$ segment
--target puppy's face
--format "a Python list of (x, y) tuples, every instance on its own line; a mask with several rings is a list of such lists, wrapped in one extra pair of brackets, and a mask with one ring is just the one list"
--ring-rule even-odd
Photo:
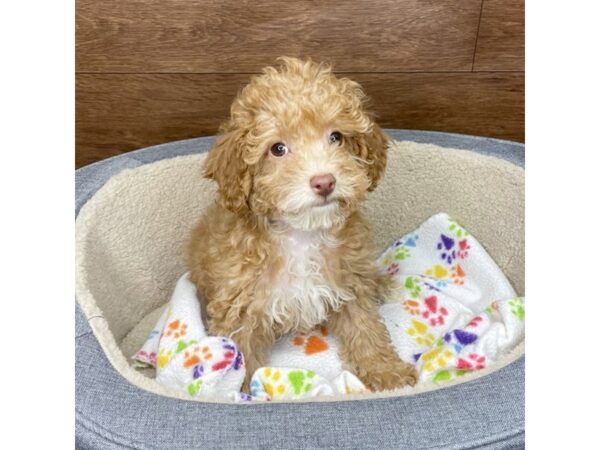
[(230, 210), (240, 213), (251, 213), (265, 217), (271, 221), (280, 221), (300, 229), (327, 229), (340, 224), (355, 210), (367, 191), (374, 189), (385, 167), (388, 139), (363, 109), (364, 94), (358, 84), (349, 80), (336, 78), (329, 69), (311, 62), (283, 58), (280, 68), (267, 68), (244, 89), (232, 105), (230, 120), (222, 126), (223, 134), (207, 158), (204, 175), (217, 181), (222, 204)]

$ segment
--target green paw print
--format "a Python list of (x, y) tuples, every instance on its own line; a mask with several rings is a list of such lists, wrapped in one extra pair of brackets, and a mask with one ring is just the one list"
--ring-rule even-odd
[(410, 276), (405, 279), (404, 287), (409, 290), (409, 291), (411, 298), (419, 298), (419, 296), (421, 292), (421, 288), (420, 281), (419, 279), (415, 277)]
[(312, 388), (312, 384), (311, 380), (315, 377), (315, 372), (308, 370), (296, 370), (288, 373), (288, 379), (290, 383), (295, 394), (299, 395), (303, 392), (305, 393), (310, 391)]
[(175, 353), (177, 354), (179, 353), (189, 346), (198, 342), (196, 340), (192, 340), (186, 341), (182, 339), (183, 340), (178, 341), (178, 342), (175, 349)]
[(516, 316), (519, 320), (523, 321), (525, 316), (524, 299), (520, 297), (516, 297), (508, 301), (508, 303), (511, 309), (511, 313)]
[(431, 380), (435, 383), (445, 382), (465, 375), (466, 371), (464, 370), (440, 370)]
[(189, 394), (193, 396), (195, 396), (200, 390), (203, 380), (201, 379), (197, 379), (188, 385), (187, 389)]
[(409, 249), (405, 246), (402, 246), (397, 248), (395, 252), (395, 256), (394, 256), (396, 260), (401, 261), (409, 257), (410, 257), (410, 253)]
[(470, 235), (471, 234), (458, 224), (458, 223), (451, 219), (450, 218), (448, 222), (449, 224), (448, 228), (456, 237), (460, 238), (465, 237)]

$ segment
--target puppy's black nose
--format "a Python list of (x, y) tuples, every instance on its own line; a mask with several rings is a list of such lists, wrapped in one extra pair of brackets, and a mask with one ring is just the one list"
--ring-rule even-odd
[(331, 174), (326, 174), (322, 175), (313, 176), (310, 180), (310, 184), (313, 191), (317, 194), (321, 196), (326, 197), (334, 191), (335, 187), (336, 181), (335, 177)]

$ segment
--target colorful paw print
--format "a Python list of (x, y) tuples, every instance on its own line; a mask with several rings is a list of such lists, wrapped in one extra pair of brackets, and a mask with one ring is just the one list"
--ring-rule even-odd
[(408, 248), (404, 246), (402, 246), (397, 248), (394, 254), (394, 259), (398, 261), (401, 261), (406, 259), (410, 256), (410, 252)]
[[(329, 349), (329, 346), (326, 341), (321, 338), (321, 337), (326, 337), (328, 334), (328, 330), (326, 326), (319, 326), (318, 329), (308, 336), (301, 334), (294, 337), (293, 342), (294, 346), (303, 346), (305, 355), (311, 355), (325, 351)], [(320, 334), (322, 336), (318, 336), (316, 333)]]
[(389, 253), (386, 253), (383, 259), (383, 264), (385, 267), (389, 267), (392, 263), (393, 262), (393, 258), (392, 254), (388, 252)]
[(408, 299), (403, 302), (403, 306), (406, 311), (410, 314), (413, 315), (420, 315), (420, 304), (417, 300)]
[(162, 347), (159, 351), (157, 358), (157, 367), (159, 368), (163, 368), (170, 361), (174, 354), (175, 353), (171, 350), (166, 349)]
[(224, 356), (226, 359), (230, 359), (230, 354), (232, 351), (235, 357), (233, 361), (233, 369), (238, 370), (243, 367), (244, 367), (245, 363), (243, 355), (237, 348), (232, 341), (226, 338), (221, 338), (223, 350), (224, 350)]
[(452, 264), (452, 263), (456, 257), (455, 240), (452, 238), (441, 233), (439, 242), (437, 244), (437, 248), (440, 252), (440, 258), (448, 264)]
[(405, 288), (409, 290), (409, 293), (412, 298), (419, 298), (421, 292), (421, 288), (420, 281), (417, 277), (412, 276), (408, 276), (405, 280), (404, 285)]
[(460, 265), (461, 264), (456, 264), (456, 265), (452, 267), (451, 274), (452, 280), (454, 284), (459, 285), (464, 285), (466, 275), (463, 269)]
[(422, 313), (422, 317), (428, 320), (431, 326), (443, 325), (445, 322), (445, 317), (448, 316), (448, 312), (446, 308), (438, 306), (438, 300), (437, 296), (433, 295), (424, 299), (425, 309)]
[(475, 316), (466, 326), (466, 327), (471, 328), (475, 328), (479, 326), (482, 323), (483, 319), (481, 316)]
[(402, 246), (406, 247), (410, 247), (412, 248), (416, 247), (419, 236), (416, 234), (413, 234), (406, 236), (406, 238), (397, 240), (394, 242), (393, 247), (397, 248)]
[(241, 352), (237, 352), (237, 350), (235, 346), (229, 343), (228, 339), (224, 339), (223, 346), (223, 350), (222, 359), (212, 365), (212, 370), (220, 370), (232, 365), (233, 365), (234, 369), (236, 370), (243, 365), (243, 360), (241, 356)]
[(210, 360), (213, 356), (211, 351), (209, 347), (205, 346), (195, 345), (194, 347), (184, 352), (183, 367), (188, 368), (193, 367), (197, 365), (201, 362)]
[(285, 393), (286, 389), (285, 383), (283, 383), (282, 375), (280, 370), (268, 367), (263, 370), (265, 378), (266, 376), (269, 380), (268, 382), (264, 381), (263, 386), (266, 393), (272, 398), (276, 395), (282, 395)]
[(412, 319), (412, 326), (407, 329), (407, 334), (414, 338), (415, 342), (420, 345), (424, 345), (428, 347), (432, 345), (435, 340), (435, 338), (432, 334), (428, 332), (428, 328), (427, 325), (415, 319)]
[(425, 271), (425, 275), (432, 277), (439, 280), (442, 280), (448, 277), (448, 270), (447, 270), (442, 266), (438, 264), (435, 265)]
[(134, 358), (149, 364), (153, 366), (156, 366), (157, 362), (157, 356), (156, 352), (148, 352), (141, 350), (136, 353), (136, 354)]
[(457, 256), (461, 259), (465, 259), (468, 255), (471, 248), (467, 240), (468, 239), (463, 239), (458, 242)]
[(453, 345), (455, 351), (458, 353), (466, 346), (473, 343), (478, 339), (478, 335), (461, 329), (457, 329), (445, 334), (443, 339), (446, 344)]
[(449, 223), (448, 230), (458, 238), (466, 237), (470, 235), (470, 233), (463, 228), (455, 221), (449, 218), (448, 225)]
[(485, 356), (474, 353), (470, 353), (466, 358), (459, 358), (457, 362), (457, 368), (464, 370), (471, 370), (484, 369), (486, 360)]
[(183, 323), (178, 319), (173, 321), (168, 324), (165, 331), (163, 332), (163, 336), (167, 337), (171, 337), (175, 339), (178, 339), (186, 335), (187, 331), (187, 324)]
[(390, 276), (394, 276), (395, 275), (400, 271), (400, 267), (398, 263), (394, 262), (395, 263), (390, 264), (387, 270), (387, 272)]
[(511, 313), (515, 316), (521, 321), (524, 321), (525, 316), (524, 299), (520, 297), (516, 297), (508, 301), (508, 305), (510, 306)]
[(421, 360), (423, 363), (423, 368), (425, 371), (430, 373), (443, 368), (447, 367), (449, 362), (454, 355), (451, 350), (446, 347), (442, 346), (443, 347), (438, 347), (426, 352), (421, 355)]
[(291, 385), (293, 391), (295, 395), (300, 395), (301, 393), (305, 393), (309, 392), (312, 388), (312, 380), (315, 376), (315, 372), (308, 370), (296, 370), (288, 372), (288, 380)]
[(448, 270), (442, 266), (437, 264), (425, 271), (425, 275), (429, 278), (430, 283), (428, 285), (434, 289), (439, 291), (439, 288), (443, 288), (447, 286), (448, 282), (446, 280), (449, 274)]
[(447, 369), (449, 370), (442, 370), (436, 373), (432, 380), (434, 383), (438, 383), (450, 381), (450, 380), (464, 376), (467, 372), (464, 370)]
[(188, 384), (187, 389), (189, 394), (193, 396), (195, 396), (200, 390), (203, 383), (203, 379), (201, 378), (197, 378), (199, 379), (195, 379), (192, 383)]

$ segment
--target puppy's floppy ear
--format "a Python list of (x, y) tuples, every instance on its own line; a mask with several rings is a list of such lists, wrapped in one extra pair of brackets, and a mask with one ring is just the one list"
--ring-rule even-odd
[(248, 201), (252, 186), (252, 178), (248, 164), (243, 160), (245, 145), (243, 135), (240, 131), (231, 131), (219, 137), (206, 158), (203, 168), (203, 176), (217, 182), (220, 201), (225, 208), (236, 213), (243, 212), (248, 209)]
[(390, 140), (377, 124), (373, 124), (371, 131), (353, 138), (354, 151), (357, 156), (366, 162), (366, 166), (367, 174), (371, 182), (368, 191), (374, 191), (385, 170), (387, 159), (387, 151)]

